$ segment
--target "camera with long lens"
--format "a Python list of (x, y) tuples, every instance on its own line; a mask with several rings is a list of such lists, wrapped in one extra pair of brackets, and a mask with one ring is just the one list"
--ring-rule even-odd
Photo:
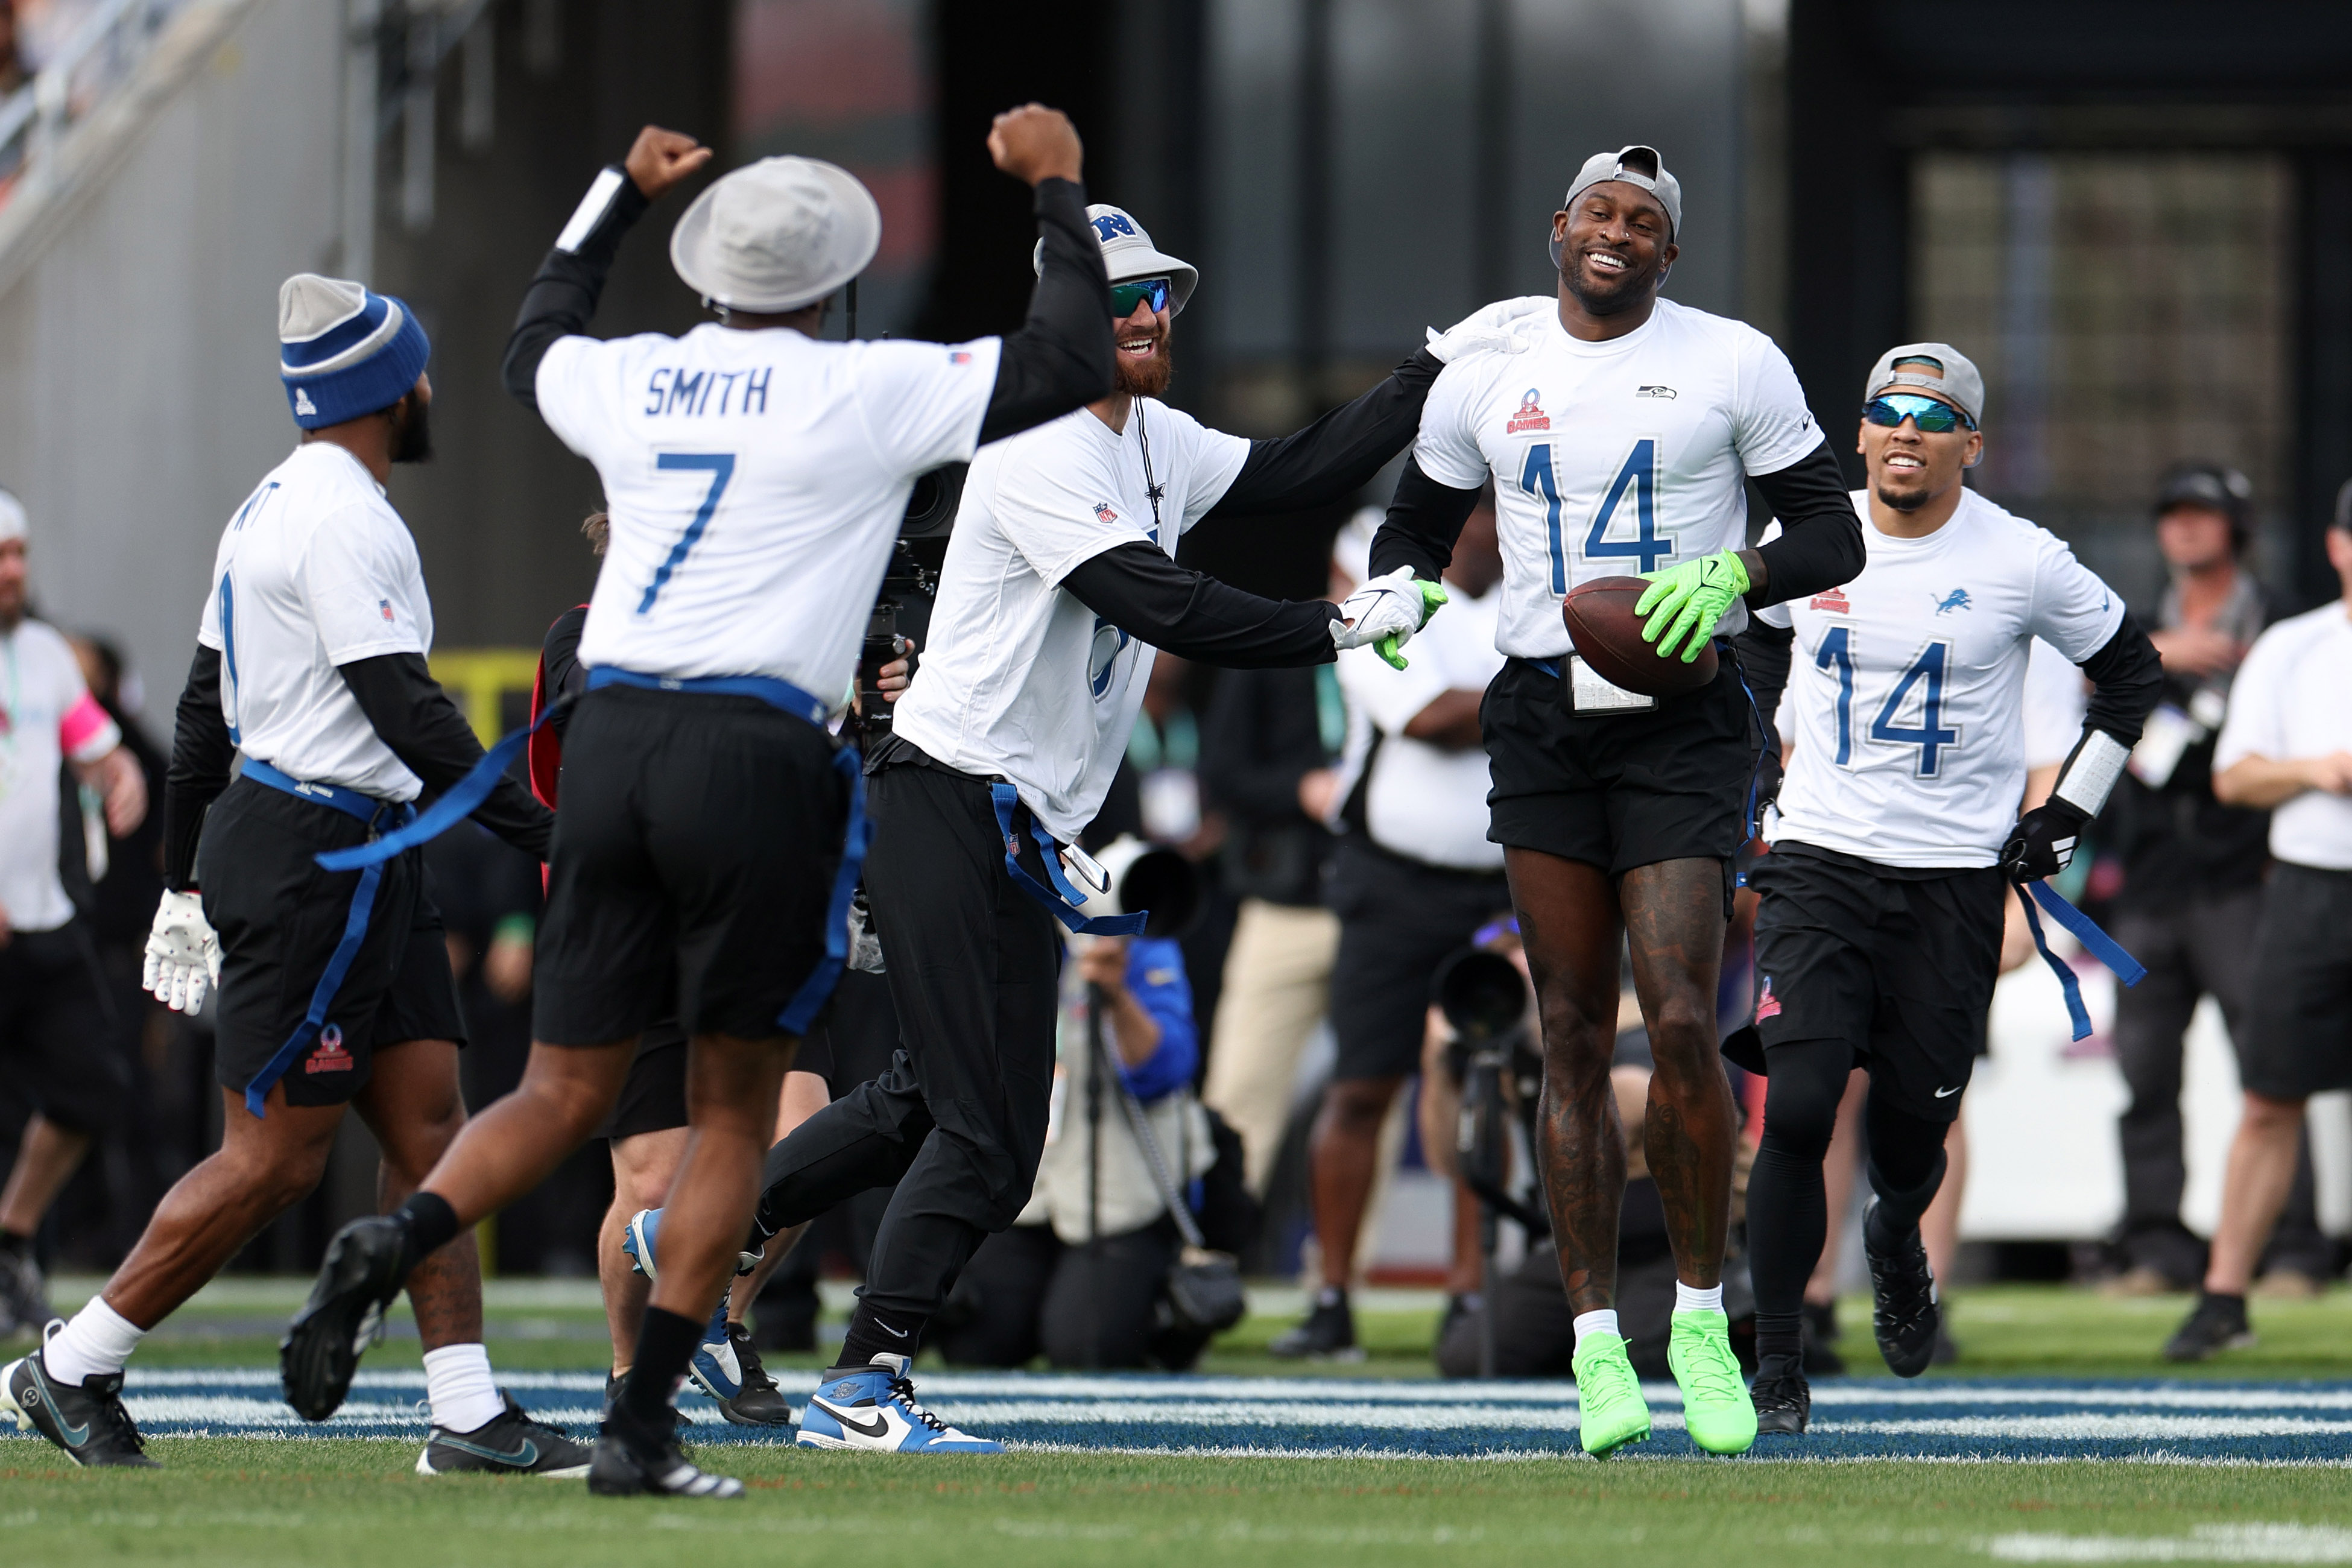
[(961, 501), (968, 464), (951, 463), (918, 476), (869, 621), (858, 663), (857, 682), (862, 715), (856, 722), (868, 746), (891, 732), (891, 709), (877, 687), (882, 668), (903, 656), (908, 637), (926, 643), (929, 623), (950, 534)]

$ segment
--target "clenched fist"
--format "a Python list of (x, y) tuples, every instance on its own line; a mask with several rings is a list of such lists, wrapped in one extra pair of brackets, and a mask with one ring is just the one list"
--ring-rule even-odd
[(996, 167), (1033, 186), (1050, 177), (1077, 182), (1082, 178), (1083, 147), (1074, 126), (1062, 111), (1031, 102), (995, 116), (987, 143)]
[(702, 146), (691, 136), (649, 124), (640, 131), (624, 163), (625, 171), (648, 202), (657, 199), (706, 165), (713, 155), (712, 149)]

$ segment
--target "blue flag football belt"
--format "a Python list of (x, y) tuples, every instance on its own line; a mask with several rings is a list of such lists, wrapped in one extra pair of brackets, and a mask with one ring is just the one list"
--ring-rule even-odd
[(2036, 904), (2078, 940), (2087, 952), (2112, 970), (2125, 987), (2137, 985), (2147, 973), (2143, 965), (2045, 881), (2015, 884), (2037, 950), (2060, 982), (2072, 1023), (2072, 1038), (2078, 1041), (2090, 1036), (2093, 1027), (2073, 968), (2054, 954), (2048, 944)]
[[(304, 783), (248, 759), (245, 775), (296, 796), (339, 810), (375, 827), (392, 828), (362, 846), (316, 854), (315, 860), (324, 870), (362, 872), (344, 933), (316, 989), (305, 1020), (246, 1090), (247, 1109), (259, 1117), (268, 1092), (316, 1038), (326, 1011), (362, 942), (383, 864), (448, 830), (482, 805), (531, 735), (571, 703), (551, 703), (528, 726), (503, 737), (455, 784), (422, 814), (404, 805), (396, 807), (339, 786)], [(790, 1035), (804, 1035), (835, 986), (847, 957), (846, 919), (873, 830), (866, 814), (861, 758), (853, 745), (836, 750), (831, 766), (844, 779), (849, 796), (843, 855), (828, 902), (825, 953), (778, 1016), (778, 1026)], [(823, 729), (828, 713), (826, 704), (788, 681), (757, 675), (671, 679), (603, 666), (589, 672), (588, 689), (621, 685), (653, 690), (754, 697), (784, 712)]]
[(1144, 933), (1149, 912), (1088, 917), (1082, 912), (1083, 900), (1059, 868), (1057, 844), (1037, 826), (1033, 813), (1030, 818), (1030, 832), (1052, 887), (1043, 884), (1018, 862), (1020, 842), (1013, 816), (1023, 809), (1015, 786), (999, 780), (988, 785), (1003, 837), (1006, 870), (1018, 888), (1053, 913), (1072, 932), (1089, 935), (1136, 936)]

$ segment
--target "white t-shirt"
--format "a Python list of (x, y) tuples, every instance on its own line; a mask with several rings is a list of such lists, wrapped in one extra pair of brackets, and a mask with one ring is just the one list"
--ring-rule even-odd
[(0, 634), (0, 909), (13, 929), (29, 931), (54, 930), (68, 921), (74, 911), (59, 877), (60, 773), (64, 761), (93, 763), (121, 743), (120, 731), (87, 691), (79, 662), (66, 638), (46, 624), (26, 619), (11, 633)]
[[(1414, 460), (1438, 483), (1466, 490), (1496, 479), (1500, 543), (1506, 565), (1498, 646), (1507, 656), (1547, 659), (1570, 651), (1560, 603), (1577, 583), (1677, 564), (1747, 543), (1744, 476), (1780, 472), (1823, 442), (1786, 357), (1765, 335), (1744, 323), (1659, 300), (1648, 322), (1622, 339), (1594, 344), (1570, 337), (1552, 310), (1525, 318), (1514, 331), (1526, 346), (1521, 353), (1481, 352), (1454, 361), (1438, 376), (1423, 411)], [(1727, 637), (1745, 627), (1745, 611), (1736, 605), (1718, 628)]]
[(1778, 840), (1809, 844), (1899, 868), (1990, 867), (2020, 813), (2027, 759), (2023, 696), (2029, 642), (2038, 635), (2073, 662), (2089, 658), (2112, 637), (2126, 614), (2122, 601), (2054, 535), (1968, 490), (1950, 521), (1923, 540), (1885, 535), (1869, 520), (1866, 491), (1853, 492), (1867, 552), (1865, 569), (1847, 585), (1759, 612), (1769, 625), (1794, 626), (1796, 638), (1779, 728), (1795, 750), (1779, 799)]
[(1073, 568), (1118, 545), (1142, 540), (1173, 557), (1180, 538), (1223, 497), (1249, 455), (1249, 441), (1212, 430), (1157, 400), (1138, 398), (1121, 434), (1084, 408), (988, 447), (970, 468), (916, 677), (894, 712), (893, 731), (939, 761), (968, 773), (1005, 777), (1046, 831), (1064, 842), (1076, 839), (1101, 808), (1141, 704), (1153, 653), (1059, 587)]
[(2029, 771), (2063, 764), (2080, 740), (2087, 708), (2086, 681), (2080, 668), (2039, 636), (2032, 640), (2023, 690), (2024, 764)]
[[(2277, 623), (2260, 635), (2236, 675), (2213, 763), (2216, 774), (2251, 755), (2279, 761), (2309, 759), (2352, 750), (2352, 616), (2341, 600)], [(2352, 871), (2352, 799), (2308, 790), (2273, 810), (2269, 833), (2270, 853), (2279, 860), (2323, 869)]]
[(337, 784), (383, 800), (413, 801), (422, 783), (378, 737), (336, 667), (379, 655), (430, 652), (432, 613), (414, 539), (366, 468), (351, 453), (331, 443), (315, 440), (298, 447), (240, 506), (223, 533), (198, 629), (199, 644), (222, 651), (221, 702), (232, 739), (242, 752), (305, 782)]
[(755, 674), (782, 679), (829, 703), (846, 693), (872, 606), (916, 477), (929, 468), (971, 457), (996, 375), (1001, 342), (993, 337), (963, 343), (815, 341), (788, 328), (742, 331), (706, 322), (680, 338), (651, 333), (604, 342), (578, 335), (557, 340), (540, 363), (537, 405), (551, 430), (598, 469), (610, 515), (610, 538), (579, 648), (582, 663), (677, 678)]
[(1449, 603), (1406, 645), (1407, 669), (1395, 671), (1370, 647), (1342, 652), (1338, 660), (1340, 683), (1351, 707), (1361, 710), (1382, 735), (1365, 788), (1366, 826), (1372, 841), (1393, 853), (1442, 867), (1481, 871), (1502, 868), (1504, 847), (1488, 840), (1489, 759), (1482, 746), (1454, 752), (1404, 735), (1403, 729), (1423, 708), (1452, 689), (1484, 689), (1502, 667), (1503, 657), (1494, 644), (1504, 594), (1499, 584), (1475, 599), (1449, 584)]

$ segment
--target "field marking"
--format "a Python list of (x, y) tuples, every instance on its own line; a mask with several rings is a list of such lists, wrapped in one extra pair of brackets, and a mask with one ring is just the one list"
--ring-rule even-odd
[(1982, 1544), (1988, 1554), (2002, 1561), (2033, 1563), (2116, 1563), (2183, 1562), (2307, 1563), (2352, 1563), (2352, 1529), (2285, 1523), (2198, 1525), (2184, 1536), (2138, 1538), (2107, 1535), (2017, 1533), (1992, 1538)]

